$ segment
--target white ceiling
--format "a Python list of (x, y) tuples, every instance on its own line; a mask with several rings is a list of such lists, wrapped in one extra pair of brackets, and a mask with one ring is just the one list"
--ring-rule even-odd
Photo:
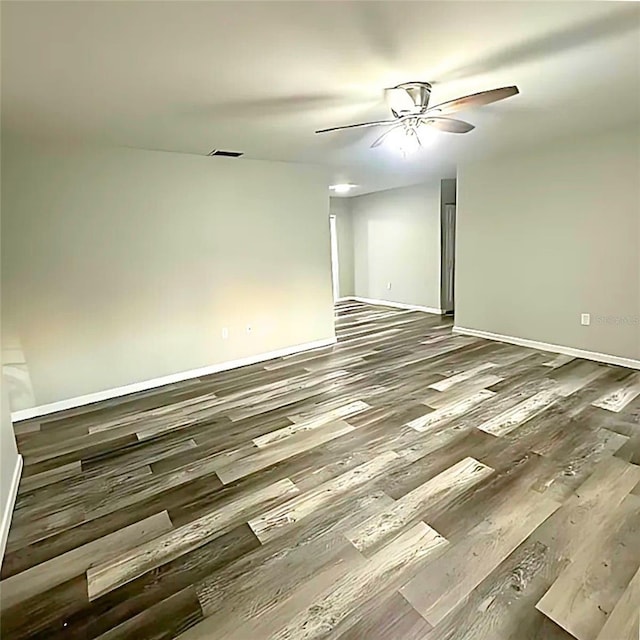
[[(361, 193), (418, 182), (427, 178), (452, 176), (460, 159), (476, 158), (493, 151), (638, 121), (640, 109), (640, 5), (624, 2), (389, 2), (300, 1), (296, 2), (2, 2), (2, 134), (86, 140), (141, 148), (205, 154), (213, 148), (245, 151), (246, 157), (331, 165), (334, 182), (356, 182)], [(380, 130), (369, 129), (315, 136), (314, 129), (388, 117), (382, 88), (413, 79), (435, 82), (431, 104), (486, 89), (517, 83), (522, 94), (499, 103), (456, 114), (478, 127), (467, 135), (438, 134), (434, 145), (406, 161), (385, 148), (368, 149)]]

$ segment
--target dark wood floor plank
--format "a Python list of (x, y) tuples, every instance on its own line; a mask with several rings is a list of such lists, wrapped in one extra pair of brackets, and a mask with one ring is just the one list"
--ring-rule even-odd
[(76, 576), (84, 574), (92, 565), (108, 561), (127, 549), (131, 549), (173, 529), (168, 513), (164, 511), (108, 535), (67, 552), (2, 581), (2, 589), (0, 595), (1, 611), (7, 609), (48, 590)]
[(152, 638), (156, 640), (168, 640), (177, 636), (202, 620), (203, 616), (194, 588), (191, 586), (152, 606), (99, 636), (99, 640), (115, 640), (135, 638)]
[(218, 537), (206, 544), (180, 556), (173, 560), (102, 596), (68, 619), (66, 629), (69, 637), (95, 638), (155, 605), (221, 569), (229, 563), (259, 547), (260, 543), (248, 526), (243, 524)]
[(405, 640), (422, 640), (432, 628), (398, 592), (394, 591), (389, 595), (385, 592), (383, 598), (374, 598), (342, 620), (336, 629), (336, 639), (341, 640), (387, 640), (394, 638)]
[(289, 480), (285, 479), (261, 489), (247, 493), (215, 509), (208, 514), (178, 528), (157, 536), (150, 541), (116, 557), (92, 566), (87, 572), (89, 600), (93, 600), (149, 571), (199, 547), (216, 537), (218, 533), (249, 519), (258, 509), (282, 500), (297, 492), (295, 485)]
[(1, 624), (3, 638), (48, 638), (62, 632), (66, 632), (67, 619), (88, 605), (86, 576), (82, 574), (64, 582), (43, 593), (39, 593), (26, 599), (2, 612)]

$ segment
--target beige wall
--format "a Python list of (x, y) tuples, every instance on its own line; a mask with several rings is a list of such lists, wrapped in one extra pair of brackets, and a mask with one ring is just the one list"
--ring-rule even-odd
[[(458, 326), (631, 358), (640, 358), (640, 140), (638, 126), (618, 131), (576, 140), (561, 140), (550, 146), (461, 166), (458, 172), (456, 298), (456, 322)], [(580, 313), (591, 313), (591, 326), (580, 326)]]
[[(355, 286), (355, 295), (370, 298), (423, 306), (440, 309), (440, 180), (430, 183), (378, 192), (349, 199), (353, 222)], [(391, 282), (391, 290), (386, 286)]]
[[(21, 342), (37, 405), (65, 399), (334, 336), (330, 265), (327, 178), (323, 169), (311, 166), (130, 150), (93, 150), (27, 149), (3, 143), (2, 240), (3, 342)], [(229, 329), (229, 339), (222, 340), (222, 327)]]
[(330, 213), (336, 216), (339, 270), (339, 293), (341, 297), (354, 295), (355, 290), (354, 285), (354, 253), (353, 236), (352, 217), (350, 211), (350, 198), (342, 198), (332, 197), (330, 200)]

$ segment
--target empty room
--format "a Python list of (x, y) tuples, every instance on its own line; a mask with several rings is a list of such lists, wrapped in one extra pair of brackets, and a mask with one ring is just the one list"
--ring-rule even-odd
[(339, 1), (1, 1), (1, 212), (0, 638), (99, 640), (640, 640), (640, 2)]

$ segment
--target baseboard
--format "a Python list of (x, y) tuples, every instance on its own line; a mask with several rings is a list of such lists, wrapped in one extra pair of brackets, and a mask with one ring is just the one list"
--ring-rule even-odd
[(504, 342), (534, 349), (567, 355), (574, 357), (635, 369), (640, 369), (640, 360), (633, 359), (595, 352), (559, 345), (535, 341), (533, 340), (499, 334), (468, 328), (454, 326), (453, 332), (459, 334), (473, 336), (501, 342)]
[(440, 309), (417, 305), (388, 301), (384, 300), (367, 298), (356, 296), (348, 296), (339, 300), (351, 300), (374, 305), (387, 306), (407, 310), (413, 310), (420, 311), (432, 314), (443, 315), (444, 311)]
[(35, 418), (57, 412), (103, 401), (199, 377), (245, 366), (310, 350), (327, 347), (336, 343), (337, 339), (333, 337), (277, 350), (222, 363), (216, 364), (119, 387), (59, 401), (13, 412), (11, 415), (12, 423)]
[(5, 552), (8, 536), (17, 495), (23, 466), (23, 457), (18, 455), (15, 466), (7, 502), (4, 506), (4, 511), (2, 515), (2, 520), (0, 524), (0, 567)]

